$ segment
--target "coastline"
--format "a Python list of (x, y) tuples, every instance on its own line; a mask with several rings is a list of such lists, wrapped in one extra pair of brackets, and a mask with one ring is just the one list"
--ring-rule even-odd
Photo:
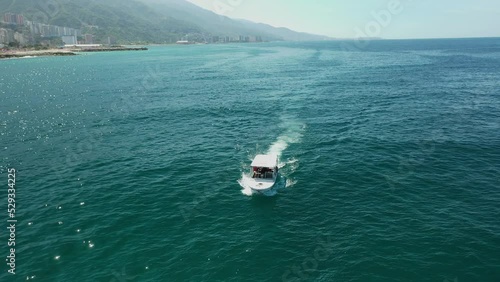
[(16, 50), (0, 51), (0, 59), (21, 58), (29, 57), (52, 56), (72, 56), (77, 55), (73, 52), (68, 50), (60, 49), (50, 49), (46, 50)]
[(123, 51), (146, 51), (149, 49), (145, 47), (126, 47), (122, 46), (120, 47), (107, 47), (87, 48), (71, 48), (67, 50), (69, 50), (76, 53), (81, 52), (104, 52)]
[(145, 47), (106, 47), (88, 48), (75, 47), (71, 48), (58, 49), (36, 50), (29, 50), (25, 49), (15, 50), (9, 50), (5, 51), (0, 49), (0, 59), (26, 58), (33, 57), (61, 56), (72, 56), (79, 55), (76, 53), (93, 52), (103, 52), (126, 51), (146, 51), (149, 49)]

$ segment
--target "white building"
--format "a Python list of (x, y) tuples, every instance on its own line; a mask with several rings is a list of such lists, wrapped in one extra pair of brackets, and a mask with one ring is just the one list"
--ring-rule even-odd
[(15, 32), (14, 35), (14, 40), (18, 42), (20, 43), (18, 44), (24, 45), (28, 43), (28, 41), (26, 37), (21, 33)]
[(14, 38), (13, 37), (13, 32), (11, 30), (7, 29), (0, 28), (0, 43), (8, 44), (8, 43), (12, 42)]

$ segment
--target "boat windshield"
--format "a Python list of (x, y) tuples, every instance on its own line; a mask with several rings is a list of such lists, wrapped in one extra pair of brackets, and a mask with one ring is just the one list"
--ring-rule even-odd
[(274, 170), (270, 168), (262, 167), (253, 167), (253, 178), (270, 179), (272, 179), (274, 174)]

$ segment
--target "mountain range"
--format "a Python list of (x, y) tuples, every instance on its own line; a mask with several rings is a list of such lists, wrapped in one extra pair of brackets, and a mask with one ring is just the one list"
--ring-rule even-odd
[(204, 9), (184, 0), (59, 0), (1, 0), (0, 5), (0, 14), (8, 12), (22, 14), (29, 20), (54, 25), (82, 29), (83, 33), (93, 34), (98, 42), (105, 42), (108, 37), (112, 37), (119, 43), (171, 43), (184, 39), (201, 42), (207, 41), (215, 37), (232, 37), (245, 36), (258, 37), (265, 41), (274, 41), (278, 40), (295, 41), (325, 40), (330, 38), (323, 36), (297, 32), (285, 28), (278, 28), (265, 24), (229, 18)]

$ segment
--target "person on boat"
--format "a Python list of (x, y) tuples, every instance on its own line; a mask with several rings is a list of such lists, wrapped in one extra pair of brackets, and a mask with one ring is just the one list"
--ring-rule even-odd
[(263, 168), (259, 167), (254, 167), (254, 174), (253, 178), (262, 178), (263, 172)]
[(252, 178), (256, 178), (257, 174), (258, 167), (257, 169), (257, 167), (253, 167), (253, 174)]

